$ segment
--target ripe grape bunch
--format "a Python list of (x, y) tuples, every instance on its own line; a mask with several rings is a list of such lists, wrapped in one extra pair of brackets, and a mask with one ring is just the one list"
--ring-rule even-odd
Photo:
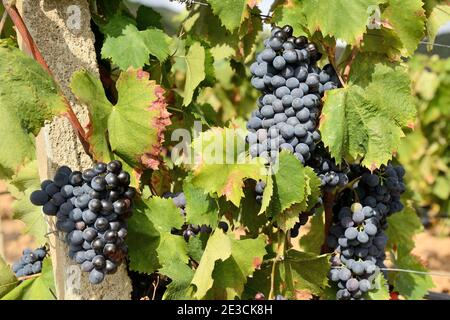
[(113, 274), (126, 256), (128, 250), (124, 240), (127, 234), (127, 228), (126, 219), (132, 215), (132, 201), (137, 191), (130, 185), (130, 175), (122, 169), (122, 162), (114, 160), (107, 164), (100, 162), (95, 164), (93, 168), (82, 171), (72, 171), (68, 166), (63, 166), (58, 169), (53, 180), (46, 180), (41, 183), (41, 190), (34, 191), (30, 196), (31, 202), (37, 206), (43, 206), (43, 212), (47, 215), (57, 217), (56, 228), (65, 234), (65, 241), (69, 247), (69, 257), (81, 265), (81, 270), (89, 273), (89, 281), (93, 284), (98, 284), (102, 282), (106, 274)]
[(30, 276), (35, 274), (39, 274), (42, 270), (42, 265), (43, 261), (47, 254), (45, 247), (41, 247), (34, 250), (28, 249), (23, 250), (23, 253), (21, 257), (17, 262), (13, 264), (12, 269), (15, 274), (18, 278), (26, 276)]
[[(388, 239), (384, 231), (387, 226), (386, 218), (390, 215), (403, 209), (400, 199), (401, 194), (406, 190), (403, 181), (405, 173), (403, 167), (389, 165), (373, 173), (364, 171), (356, 183), (352, 192), (343, 193), (335, 208), (334, 223), (330, 229), (330, 233), (327, 240), (328, 246), (334, 250), (334, 254), (331, 260), (332, 268), (330, 272), (330, 279), (337, 283), (338, 289), (336, 298), (340, 300), (353, 299), (363, 299), (363, 295), (374, 287), (374, 279), (379, 273), (380, 268), (385, 268), (384, 262), (385, 258), (385, 249)], [(349, 207), (345, 204), (355, 200), (355, 193), (362, 202), (354, 202)]]
[(274, 162), (280, 150), (287, 150), (293, 153), (304, 164), (310, 159), (317, 143), (321, 138), (317, 128), (320, 111), (321, 99), (325, 91), (337, 88), (338, 84), (337, 76), (332, 66), (328, 64), (321, 70), (315, 63), (321, 58), (321, 54), (313, 43), (308, 43), (306, 36), (293, 37), (293, 28), (288, 25), (282, 28), (273, 27), (270, 38), (265, 40), (265, 49), (257, 55), (256, 61), (251, 65), (250, 70), (253, 76), (251, 82), (254, 87), (263, 93), (258, 100), (258, 109), (254, 111), (247, 125), (249, 132), (247, 138), (250, 153), (252, 157), (262, 157)]
[[(185, 223), (181, 231), (174, 228), (172, 229), (171, 233), (177, 235), (182, 235), (187, 242), (192, 237), (194, 237), (200, 233), (200, 232), (205, 233), (211, 233), (212, 229), (210, 226), (204, 225), (201, 226), (190, 224)], [(186, 220), (186, 213), (185, 209), (186, 205), (186, 198), (183, 192), (174, 193), (166, 192), (163, 196), (163, 198), (171, 198), (176, 207), (180, 209), (180, 213)]]

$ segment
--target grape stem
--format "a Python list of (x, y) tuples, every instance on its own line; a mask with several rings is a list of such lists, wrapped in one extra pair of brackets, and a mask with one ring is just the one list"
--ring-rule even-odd
[(330, 252), (330, 248), (328, 247), (327, 242), (329, 230), (331, 226), (333, 217), (333, 206), (335, 199), (335, 195), (333, 192), (325, 191), (324, 194), (324, 201), (325, 217), (324, 234), (325, 232), (324, 238), (324, 242), (322, 245), (321, 250), (321, 254)]
[[(50, 76), (54, 79), (52, 73), (39, 50), (23, 20), (15, 5), (16, 0), (8, 4), (7, 0), (2, 1), (6, 11), (14, 24), (23, 41), (28, 53), (39, 63)], [(69, 102), (62, 92), (61, 88), (58, 87), (60, 95), (61, 96), (66, 107), (66, 116), (73, 127), (86, 153), (91, 156), (90, 147), (89, 143), (88, 143), (85, 131), (80, 123)]]
[(286, 234), (281, 229), (278, 233), (277, 250), (277, 254), (275, 259), (273, 259), (273, 262), (271, 274), (271, 286), (269, 296), (269, 300), (273, 300), (274, 298), (276, 269), (277, 262), (283, 261), (284, 259), (285, 254)]

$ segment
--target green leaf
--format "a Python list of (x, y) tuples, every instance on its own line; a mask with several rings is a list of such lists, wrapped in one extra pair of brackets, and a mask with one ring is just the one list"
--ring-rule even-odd
[(166, 199), (154, 196), (149, 201), (145, 201), (148, 207), (146, 214), (155, 227), (159, 232), (170, 232), (172, 228), (180, 229), (184, 223), (184, 219), (181, 213), (179, 208), (176, 207), (172, 199)]
[(0, 299), (7, 294), (17, 286), (18, 282), (18, 281), (14, 274), (10, 268), (6, 263), (0, 255)]
[(122, 35), (123, 31), (128, 25), (132, 25), (135, 26), (137, 22), (133, 19), (127, 16), (121, 14), (117, 14), (109, 18), (107, 23), (103, 25), (100, 26), (100, 28), (101, 32), (105, 34), (107, 37), (118, 37)]
[(199, 262), (204, 252), (204, 244), (201, 238), (202, 237), (201, 233), (200, 236), (190, 238), (188, 244), (188, 254), (194, 261)]
[(412, 55), (415, 51), (420, 41), (424, 37), (425, 19), (425, 11), (422, 7), (424, 3), (420, 0), (411, 0), (406, 2), (399, 0), (389, 0), (389, 4), (385, 11), (383, 12), (382, 19), (387, 21), (393, 27), (395, 32), (401, 40), (406, 51), (406, 55)]
[(310, 229), (307, 234), (300, 238), (299, 244), (304, 251), (317, 254), (321, 254), (321, 248), (325, 240), (324, 225), (324, 217), (323, 210), (319, 211), (321, 212), (316, 212), (311, 219), (311, 225)]
[(146, 28), (152, 27), (160, 29), (163, 29), (163, 26), (161, 22), (162, 17), (161, 17), (160, 13), (159, 13), (152, 8), (142, 5), (137, 9), (136, 19), (138, 28), (141, 30), (148, 29)]
[(286, 4), (277, 6), (274, 11), (272, 16), (273, 22), (280, 26), (289, 25), (293, 26), (294, 32), (294, 36), (306, 35), (308, 34), (304, 31), (304, 27), (307, 26), (307, 19), (305, 15), (304, 15), (302, 3), (299, 1), (288, 1)]
[(4, 41), (0, 41), (0, 110), (2, 115), (0, 119), (0, 151), (0, 178), (10, 178), (23, 165), (29, 161), (35, 159), (35, 151), (34, 138), (44, 126), (44, 122), (64, 112), (66, 108), (60, 96), (56, 85), (51, 78), (36, 61), (27, 56), (18, 49), (9, 45)]
[(305, 171), (303, 166), (299, 160), (291, 153), (287, 151), (282, 151), (279, 155), (279, 162), (273, 169), (275, 174), (272, 176), (273, 184), (273, 193), (270, 204), (270, 213), (273, 217), (278, 213), (280, 213), (294, 205), (305, 201)]
[(383, 273), (380, 273), (375, 277), (374, 282), (374, 288), (367, 293), (368, 298), (371, 300), (389, 300), (390, 298), (389, 287), (387, 281), (384, 276)]
[(238, 28), (247, 15), (247, 4), (250, 0), (207, 0), (211, 7), (214, 14), (218, 16), (222, 22), (223, 25), (231, 32)]
[[(96, 160), (107, 161), (113, 157), (111, 151), (133, 168), (147, 168), (158, 169), (161, 146), (165, 129), (171, 122), (164, 102), (163, 91), (154, 81), (148, 79), (148, 73), (141, 71), (129, 70), (121, 73), (116, 85), (119, 97), (116, 105), (112, 105), (106, 97), (101, 81), (86, 71), (81, 71), (74, 74), (71, 83), (71, 88), (78, 99), (87, 105), (90, 114), (91, 126), (88, 139), (91, 144), (93, 154)], [(129, 143), (129, 138), (133, 136), (133, 143)]]
[(155, 56), (160, 62), (164, 62), (170, 53), (169, 48), (171, 38), (165, 34), (161, 29), (148, 29), (140, 32), (135, 25), (127, 24), (123, 30), (121, 35), (116, 37), (107, 37), (102, 48), (102, 58), (106, 59), (110, 58), (114, 64), (118, 65), (122, 70), (126, 70), (130, 67), (137, 68), (141, 68), (148, 64), (149, 64), (149, 55)]
[(194, 92), (197, 87), (205, 78), (205, 50), (199, 42), (195, 42), (195, 43), (191, 45), (187, 54), (184, 59), (185, 59), (186, 69), (186, 80), (184, 90), (183, 106), (189, 105), (192, 101), (193, 96)]
[(213, 195), (224, 196), (238, 208), (244, 194), (242, 189), (244, 185), (244, 180), (250, 178), (255, 180), (262, 179), (266, 171), (263, 163), (258, 159), (243, 159), (243, 152), (245, 149), (245, 133), (231, 128), (217, 128), (215, 127), (205, 132), (201, 133), (199, 137), (193, 141), (194, 157), (196, 164), (192, 177), (192, 184)]
[(159, 263), (156, 249), (159, 247), (160, 234), (147, 216), (149, 209), (146, 203), (139, 201), (135, 204), (135, 206), (132, 217), (128, 221), (128, 235), (126, 239), (126, 242), (128, 246), (129, 266), (131, 270), (149, 274), (153, 273), (159, 266)]
[(159, 245), (157, 249), (159, 260), (163, 268), (159, 271), (164, 274), (164, 269), (169, 265), (173, 265), (177, 266), (181, 264), (184, 265), (188, 263), (189, 259), (187, 252), (188, 251), (187, 244), (183, 237), (177, 235), (173, 235), (169, 232), (165, 232), (161, 234)]
[(29, 199), (32, 192), (36, 190), (40, 189), (40, 180), (38, 174), (37, 161), (32, 161), (27, 164), (9, 181), (8, 190), (15, 199), (13, 206), (14, 219), (18, 219), (25, 223), (25, 232), (33, 236), (37, 244), (42, 245), (47, 242), (45, 235), (47, 232), (47, 225), (43, 214), (40, 207), (32, 205)]
[(396, 151), (404, 134), (402, 128), (408, 126), (413, 126), (416, 109), (411, 94), (410, 83), (407, 73), (400, 67), (392, 68), (378, 63), (374, 68), (370, 83), (363, 88), (355, 84), (348, 87), (327, 92), (321, 118), (320, 128), (325, 145), (329, 147), (331, 154), (339, 164), (344, 158), (355, 159), (363, 157), (362, 165), (372, 169), (377, 168), (386, 163), (392, 158), (392, 154)]
[(220, 260), (224, 261), (230, 257), (232, 248), (230, 238), (226, 235), (225, 235), (221, 229), (216, 229), (209, 239), (201, 260), (192, 280), (192, 284), (195, 285), (196, 289), (194, 296), (195, 298), (200, 299), (204, 297), (209, 289), (213, 286), (214, 279), (213, 281), (212, 275), (216, 261)]
[(219, 210), (216, 201), (207, 194), (205, 194), (204, 190), (193, 185), (190, 181), (190, 179), (186, 179), (183, 184), (183, 191), (185, 195), (186, 199), (186, 205), (185, 209), (186, 213), (186, 221), (191, 224), (201, 225), (216, 226), (218, 222), (218, 214)]
[(176, 267), (170, 265), (164, 268), (164, 274), (168, 276), (172, 281), (167, 287), (166, 291), (164, 292), (163, 299), (166, 300), (186, 300), (191, 299), (190, 294), (190, 285), (194, 275), (194, 271), (188, 266), (184, 264)]
[(415, 247), (413, 236), (423, 230), (422, 224), (414, 209), (410, 207), (406, 207), (403, 211), (395, 214), (387, 218), (388, 226), (386, 233), (388, 237), (388, 247), (392, 248), (400, 246), (406, 250), (411, 251)]
[(2, 300), (55, 300), (55, 293), (56, 293), (53, 276), (53, 271), (51, 261), (48, 257), (43, 262), (42, 270), (41, 275), (35, 278), (25, 280), (3, 297)]
[(240, 297), (244, 289), (244, 286), (247, 281), (247, 277), (252, 275), (256, 268), (259, 268), (263, 260), (263, 256), (266, 254), (265, 245), (265, 236), (261, 235), (256, 239), (252, 239), (238, 240), (234, 239), (234, 235), (230, 235), (231, 247), (231, 256), (223, 262), (218, 262), (215, 267), (212, 276), (214, 280), (214, 283), (212, 288), (208, 294), (208, 298), (231, 300), (237, 297)]
[(307, 18), (307, 25), (310, 32), (320, 31), (325, 36), (329, 36), (346, 41), (349, 45), (358, 44), (361, 40), (366, 29), (369, 16), (372, 12), (369, 8), (386, 2), (386, 0), (354, 0), (350, 1), (344, 0), (336, 0), (332, 1), (324, 0), (302, 0), (303, 8), (303, 13)]
[[(281, 268), (283, 273), (285, 274), (285, 279), (284, 281), (287, 285), (288, 291), (290, 287), (293, 294), (295, 290), (307, 290), (314, 294), (320, 294), (328, 285), (329, 261), (329, 255), (322, 255), (318, 256), (314, 254), (302, 252), (292, 249), (287, 251), (286, 259)], [(287, 282), (291, 279), (292, 283)]]
[(427, 42), (427, 47), (430, 52), (433, 48), (436, 36), (441, 26), (450, 21), (450, 6), (442, 4), (443, 5), (438, 5), (434, 6), (429, 17), (426, 22), (426, 29), (428, 44)]
[(270, 204), (272, 196), (274, 191), (274, 187), (273, 182), (272, 175), (267, 175), (267, 177), (265, 181), (266, 182), (263, 194), (263, 198), (261, 203), (261, 207), (259, 213), (260, 214), (266, 211)]
[[(430, 289), (431, 289), (435, 286), (430, 276), (426, 274), (421, 274), (405, 272), (399, 272), (393, 276), (393, 280), (394, 290), (398, 292), (407, 299), (414, 300), (423, 299)], [(427, 269), (419, 262), (417, 258), (409, 253), (409, 250), (404, 252), (400, 252), (394, 263), (396, 268), (411, 270), (422, 272), (427, 272)]]

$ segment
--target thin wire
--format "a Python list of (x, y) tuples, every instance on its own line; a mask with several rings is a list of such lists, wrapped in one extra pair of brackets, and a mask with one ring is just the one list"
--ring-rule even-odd
[(408, 269), (392, 268), (380, 268), (380, 270), (384, 271), (397, 272), (412, 273), (426, 275), (432, 275), (437, 276), (446, 277), (450, 278), (450, 273), (440, 272), (432, 272), (434, 271), (429, 272), (413, 270)]
[(438, 43), (434, 43), (425, 41), (421, 41), (420, 44), (432, 44), (433, 46), (440, 47), (450, 48), (450, 45), (447, 45)]

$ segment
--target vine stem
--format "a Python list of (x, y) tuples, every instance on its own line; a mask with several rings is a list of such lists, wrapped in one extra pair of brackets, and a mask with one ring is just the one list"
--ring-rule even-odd
[(274, 298), (275, 284), (275, 279), (276, 267), (277, 263), (283, 260), (284, 260), (285, 251), (286, 237), (285, 233), (281, 230), (278, 233), (277, 250), (277, 254), (275, 259), (273, 259), (273, 263), (271, 273), (271, 286), (269, 296), (269, 300), (273, 300)]
[(328, 235), (332, 222), (333, 214), (332, 210), (335, 199), (335, 194), (331, 192), (325, 190), (324, 197), (325, 221), (324, 230), (325, 235), (324, 238), (324, 242), (322, 245), (321, 249), (321, 253), (327, 253), (331, 250), (330, 249), (327, 244)]
[[(21, 37), (27, 50), (31, 55), (44, 69), (54, 80), (54, 77), (48, 65), (43, 57), (31, 35), (22, 18), (15, 5), (15, 1), (13, 1), (9, 4), (6, 0), (2, 0), (5, 10), (10, 17)], [(62, 92), (61, 88), (58, 85), (59, 92), (66, 107), (66, 116), (73, 127), (86, 153), (91, 156), (90, 148), (85, 131), (82, 126), (72, 108), (69, 101)]]

